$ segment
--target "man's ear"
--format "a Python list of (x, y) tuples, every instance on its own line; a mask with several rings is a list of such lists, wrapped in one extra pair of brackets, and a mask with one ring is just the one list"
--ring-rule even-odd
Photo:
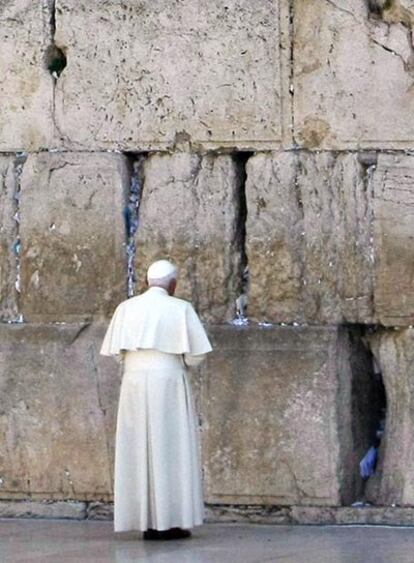
[(177, 281), (174, 279), (173, 279), (169, 282), (168, 291), (168, 292), (170, 296), (174, 295), (176, 289)]

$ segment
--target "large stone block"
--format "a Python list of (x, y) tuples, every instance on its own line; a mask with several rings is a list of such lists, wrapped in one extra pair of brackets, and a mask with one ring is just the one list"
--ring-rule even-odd
[(242, 180), (238, 163), (230, 156), (202, 156), (186, 153), (177, 153), (173, 155), (153, 155), (146, 160), (144, 170), (144, 182), (137, 239), (137, 268), (140, 290), (144, 285), (146, 270), (151, 261), (169, 256), (179, 267), (179, 279), (176, 296), (190, 299), (204, 319), (216, 321), (233, 318), (235, 310), (235, 302), (240, 290), (241, 270), (241, 243), (238, 225), (240, 210), (239, 186)]
[[(294, 0), (294, 110), (295, 138), (300, 145), (310, 148), (351, 148), (372, 147), (397, 149), (414, 146), (414, 122), (406, 117), (414, 113), (414, 98), (412, 94), (414, 51), (411, 37), (414, 12), (410, 0), (393, 0), (389, 2), (370, 2), (366, 0), (313, 2), (308, 0)], [(370, 13), (370, 6), (386, 6), (378, 9), (377, 14)]]
[(109, 499), (112, 493), (112, 473), (116, 402), (119, 390), (119, 376), (117, 364), (113, 360), (99, 357), (99, 349), (104, 333), (104, 327), (77, 324), (57, 325), (0, 325), (0, 385), (2, 400), (0, 416), (0, 436), (1, 498), (66, 499), (92, 500)]
[(0, 55), (0, 97), (1, 101), (0, 118), (0, 151), (36, 150), (50, 146), (53, 134), (53, 80), (47, 69), (45, 57), (47, 49), (51, 41), (51, 2), (47, 0), (34, 2), (30, 0), (11, 0), (0, 4), (0, 43), (2, 47)]
[(125, 230), (122, 213), (129, 182), (128, 164), (124, 156), (112, 154), (56, 153), (41, 153), (29, 156), (23, 170), (21, 181), (21, 221), (22, 261), (21, 265), (22, 281), (21, 306), (25, 319), (55, 321), (88, 318), (95, 314), (110, 315), (115, 307), (126, 295), (126, 279)]
[(17, 231), (16, 212), (17, 206), (16, 197), (18, 197), (16, 191), (17, 187), (16, 176), (15, 161), (12, 157), (4, 156), (0, 156), (0, 320), (10, 320), (16, 318), (17, 314), (16, 284), (17, 278), (17, 261), (16, 257)]
[(304, 256), (304, 267), (303, 271), (305, 316), (311, 323), (316, 321), (359, 323), (372, 323), (374, 313), (372, 303), (373, 297), (372, 214), (371, 194), (367, 189), (367, 179), (365, 167), (360, 163), (356, 154), (343, 154), (323, 153), (315, 155), (305, 152), (300, 158), (300, 166), (297, 181), (301, 195), (303, 208)]
[(69, 519), (82, 520), (87, 517), (86, 503), (82, 502), (67, 501), (46, 501), (16, 500), (8, 501), (0, 501), (0, 518), (17, 518), (62, 519)]
[(303, 260), (303, 216), (299, 192), (296, 185), (298, 158), (294, 153), (258, 154), (248, 160), (246, 168), (247, 175), (246, 190), (247, 213), (246, 232), (246, 249), (249, 267), (249, 296), (248, 315), (258, 320), (299, 321), (304, 319), (302, 278)]
[(378, 160), (378, 164), (372, 176), (372, 187), (374, 194), (374, 211), (375, 215), (374, 226), (375, 269), (375, 308), (379, 322), (384, 325), (408, 326), (414, 323), (414, 160), (414, 156), (398, 155), (386, 155), (380, 154)]
[[(64, 146), (74, 148), (118, 148), (136, 150), (158, 149), (173, 146), (178, 139), (191, 139), (193, 145), (255, 147), (279, 145), (282, 137), (281, 82), (281, 61), (288, 58), (288, 49), (281, 31), (280, 19), (287, 23), (287, 7), (278, 0), (231, 0), (225, 3), (216, 0), (204, 3), (194, 0), (130, 1), (82, 1), (74, 8), (72, 0), (56, 0), (56, 42), (67, 53), (67, 66), (58, 81), (56, 93), (56, 119)], [(280, 43), (287, 49), (281, 55)]]
[(414, 456), (412, 445), (414, 438), (414, 330), (410, 328), (401, 330), (384, 330), (370, 337), (371, 347), (380, 367), (386, 391), (387, 403), (385, 434), (381, 444), (377, 474), (370, 478), (368, 485), (368, 500), (372, 503), (378, 505), (387, 505), (412, 506), (414, 502), (414, 483), (412, 477), (414, 470)]
[(353, 502), (359, 485), (358, 462), (368, 443), (368, 429), (364, 426), (366, 421), (353, 414), (362, 410), (358, 406), (361, 393), (353, 393), (355, 380), (360, 387), (365, 379), (368, 390), (366, 354), (348, 333), (332, 328), (304, 328), (280, 327), (271, 329), (216, 327), (210, 331), (215, 352), (209, 356), (201, 387), (205, 497), (208, 503), (230, 504), (313, 505), (335, 505)]
[(366, 185), (366, 171), (355, 154), (346, 155), (330, 153), (319, 154), (283, 152), (253, 156), (247, 163), (246, 199), (248, 209), (246, 231), (246, 246), (250, 273), (249, 316), (256, 319), (278, 322), (309, 322), (313, 323), (372, 322), (372, 268), (371, 235), (372, 207)]

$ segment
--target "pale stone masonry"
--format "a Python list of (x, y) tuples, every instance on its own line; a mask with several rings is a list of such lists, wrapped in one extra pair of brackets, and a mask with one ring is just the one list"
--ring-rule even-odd
[[(413, 148), (414, 122), (409, 117), (414, 112), (414, 100), (412, 94), (414, 51), (411, 36), (411, 28), (414, 22), (411, 0), (371, 1), (365, 0), (325, 1), (318, 3), (318, 9), (308, 0), (294, 0), (294, 53), (293, 58), (295, 135), (300, 145), (315, 149), (358, 149), (362, 148), (397, 149)], [(389, 6), (380, 16), (370, 11), (370, 5)]]
[(66, 49), (68, 65), (56, 87), (56, 120), (61, 144), (67, 148), (91, 149), (120, 148), (124, 150), (143, 150), (173, 147), (178, 133), (186, 133), (196, 145), (207, 147), (279, 146), (283, 132), (282, 91), (283, 86), (281, 62), (284, 37), (281, 28), (284, 4), (274, 0), (233, 0), (227, 3), (217, 0), (201, 3), (191, 0), (177, 1), (163, 0), (154, 4), (152, 0), (133, 2), (82, 0), (75, 5), (71, 0), (56, 0), (56, 43)]
[(41, 0), (34, 2), (30, 0), (14, 0), (10, 2), (2, 2), (0, 9), (0, 42), (1, 46), (0, 69), (0, 98), (1, 102), (0, 119), (0, 151), (8, 152), (15, 151), (34, 151), (53, 147), (53, 80), (48, 71), (44, 61), (47, 49), (51, 42), (50, 16), (51, 0)]
[[(412, 406), (414, 298), (414, 126), (413, 115), (414, 48), (412, 42), (414, 9), (410, 0), (322, 0), (316, 4), (305, 0), (119, 1), (13, 0), (0, 5), (0, 483), (1, 514), (77, 517), (110, 512), (103, 504), (111, 501), (115, 420), (121, 369), (116, 361), (99, 357), (99, 346), (111, 313), (132, 287), (143, 290), (146, 266), (154, 259), (170, 256), (181, 270), (177, 296), (193, 301), (216, 347), (203, 369), (192, 374), (202, 438), (205, 496), (211, 518), (247, 518), (316, 523), (363, 521), (412, 522)], [(372, 504), (386, 507), (358, 517), (348, 506), (363, 494), (357, 464), (371, 444), (378, 422), (378, 376), (374, 374), (373, 356), (383, 377), (387, 401), (385, 433), (379, 452), (378, 472), (369, 480), (365, 494)]]
[(97, 498), (110, 499), (112, 492), (113, 441), (115, 407), (120, 379), (117, 365), (99, 356), (99, 345), (104, 333), (105, 325), (88, 326), (83, 324), (44, 325), (32, 324), (0, 325), (0, 355), (2, 371), (1, 386), (2, 401), (0, 421), (1, 449), (1, 480), (0, 498), (63, 499), (91, 500)]
[(371, 196), (366, 184), (366, 173), (356, 154), (291, 152), (275, 153), (253, 156), (248, 162), (246, 191), (248, 211), (246, 243), (250, 274), (250, 303), (249, 312), (255, 319), (277, 322), (342, 323), (371, 323), (373, 319), (372, 294), (373, 263), (371, 249), (372, 211)]
[(0, 218), (1, 222), (0, 229), (0, 316), (1, 320), (8, 320), (16, 318), (17, 314), (17, 292), (16, 288), (17, 270), (17, 229), (16, 214), (17, 208), (16, 193), (17, 185), (15, 173), (16, 159), (10, 156), (0, 156)]
[(21, 258), (21, 311), (25, 319), (32, 321), (64, 321), (88, 319), (99, 314), (110, 316), (115, 306), (124, 298), (126, 288), (125, 245), (125, 229), (122, 212), (126, 202), (130, 174), (126, 157), (115, 154), (51, 153), (45, 152), (30, 155), (25, 163), (21, 177), (20, 210), (21, 214), (20, 229), (22, 247)]
[(241, 176), (237, 162), (230, 155), (208, 156), (185, 153), (176, 153), (172, 155), (152, 155), (146, 160), (143, 172), (144, 178), (140, 208), (140, 217), (136, 240), (137, 248), (137, 274), (140, 289), (144, 289), (145, 273), (144, 264), (149, 264), (163, 256), (168, 256), (175, 261), (180, 270), (179, 295), (192, 301), (204, 320), (219, 322), (233, 319), (235, 314), (235, 302), (241, 291), (240, 283), (241, 271), (241, 242), (238, 231), (239, 227)]
[(383, 367), (384, 381), (389, 402), (387, 416), (387, 431), (382, 446), (379, 469), (376, 475), (370, 480), (368, 499), (375, 504), (384, 505), (412, 506), (414, 502), (414, 484), (412, 478), (414, 467), (414, 457), (412, 449), (409, 445), (413, 439), (413, 403), (414, 399), (413, 376), (414, 352), (414, 329), (408, 328), (394, 331), (381, 331), (371, 337), (371, 342), (375, 357)]
[(407, 326), (414, 323), (414, 294), (413, 290), (414, 274), (414, 247), (413, 243), (414, 209), (414, 155), (384, 155), (379, 156), (377, 167), (372, 179), (374, 199), (374, 253), (376, 257), (375, 278), (375, 305), (379, 322), (385, 325)]
[[(221, 504), (308, 505), (330, 506), (350, 503), (354, 496), (356, 483), (352, 476), (352, 464), (362, 455), (360, 433), (369, 433), (362, 416), (352, 428), (352, 410), (364, 408), (370, 384), (365, 355), (359, 352), (353, 356), (346, 331), (330, 327), (304, 328), (290, 327), (268, 328), (242, 328), (237, 331), (229, 327), (212, 329), (211, 334), (217, 352), (208, 359), (207, 374), (199, 391), (202, 401), (206, 498), (208, 502)], [(354, 377), (359, 387), (360, 395), (352, 394), (355, 388)]]

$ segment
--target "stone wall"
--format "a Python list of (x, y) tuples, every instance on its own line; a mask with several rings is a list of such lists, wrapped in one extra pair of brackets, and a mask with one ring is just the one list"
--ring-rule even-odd
[(145, 269), (154, 258), (170, 257), (180, 266), (179, 296), (192, 300), (205, 323), (216, 349), (203, 367), (192, 375), (200, 418), (206, 502), (249, 514), (249, 506), (323, 507), (320, 518), (333, 519), (327, 507), (349, 506), (362, 491), (357, 464), (372, 441), (374, 388), (372, 356), (381, 369), (387, 396), (387, 418), (377, 474), (368, 483), (367, 496), (372, 504), (410, 506), (414, 503), (409, 449), (411, 428), (412, 328), (414, 321), (414, 124), (414, 47), (412, 41), (414, 9), (410, 0), (293, 0), (131, 1), (12, 0), (0, 6), (0, 282), (0, 384), (3, 399), (0, 414), (0, 500), (111, 501), (114, 431), (121, 367), (98, 354), (104, 330), (117, 303), (142, 289)]

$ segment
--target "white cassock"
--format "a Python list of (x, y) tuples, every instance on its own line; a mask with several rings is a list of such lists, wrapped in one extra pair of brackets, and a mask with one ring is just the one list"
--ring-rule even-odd
[(107, 331), (101, 350), (102, 355), (117, 355), (124, 352), (124, 370), (118, 410), (115, 459), (114, 514), (115, 531), (145, 530), (149, 529), (164, 530), (176, 527), (188, 529), (203, 522), (203, 501), (196, 424), (192, 397), (186, 373), (188, 365), (197, 365), (212, 348), (201, 323), (190, 303), (170, 296), (161, 287), (152, 287), (144, 293), (121, 303), (116, 310)]

